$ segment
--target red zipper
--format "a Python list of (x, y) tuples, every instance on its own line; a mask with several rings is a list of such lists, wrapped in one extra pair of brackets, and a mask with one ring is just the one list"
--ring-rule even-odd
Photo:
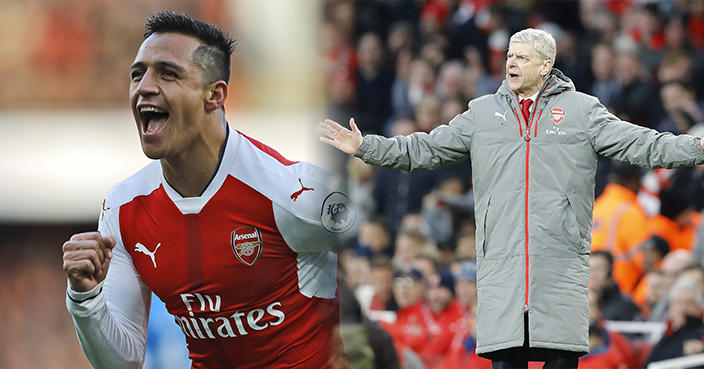
[[(529, 184), (529, 178), (530, 138), (530, 129), (534, 121), (536, 122), (534, 129), (534, 133), (533, 137), (537, 137), (537, 123), (542, 115), (542, 109), (539, 113), (538, 118), (534, 120), (538, 102), (543, 92), (547, 89), (549, 82), (536, 98), (533, 114), (530, 115), (530, 122), (526, 121), (526, 133), (524, 137), (527, 145), (526, 154), (525, 177), (525, 189), (524, 210), (525, 222), (524, 220), (525, 243), (525, 287), (524, 310), (526, 313), (529, 308), (528, 302), (529, 292), (529, 239), (528, 216)], [(518, 112), (515, 108), (514, 110), (519, 122), (519, 128), (521, 136), (523, 135), (521, 120), (522, 113), (518, 115)], [(517, 92), (515, 97), (519, 99)]]

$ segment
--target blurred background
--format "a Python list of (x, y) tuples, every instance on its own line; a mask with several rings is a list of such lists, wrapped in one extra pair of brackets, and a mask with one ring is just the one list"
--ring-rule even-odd
[(90, 368), (78, 344), (70, 317), (64, 304), (66, 281), (61, 266), (61, 246), (73, 233), (95, 230), (103, 196), (111, 186), (147, 164), (149, 160), (142, 154), (128, 102), (129, 68), (142, 41), (146, 19), (151, 13), (166, 9), (216, 24), (238, 39), (233, 59), (229, 98), (226, 107), (228, 121), (231, 126), (275, 148), (291, 160), (303, 160), (326, 166), (314, 149), (320, 145), (314, 127), (322, 118), (320, 78), (316, 72), (316, 52), (321, 6), (320, 1), (262, 0), (0, 0), (0, 158), (0, 312), (0, 368)]

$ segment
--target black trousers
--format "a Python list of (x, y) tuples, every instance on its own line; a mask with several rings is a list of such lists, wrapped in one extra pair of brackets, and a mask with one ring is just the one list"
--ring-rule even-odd
[(524, 314), (524, 342), (523, 347), (518, 347), (501, 350), (493, 352), (486, 356), (492, 360), (492, 369), (527, 369), (529, 361), (541, 361), (545, 363), (543, 369), (578, 369), (579, 357), (585, 353), (554, 349), (534, 348), (529, 348), (528, 323), (528, 314)]

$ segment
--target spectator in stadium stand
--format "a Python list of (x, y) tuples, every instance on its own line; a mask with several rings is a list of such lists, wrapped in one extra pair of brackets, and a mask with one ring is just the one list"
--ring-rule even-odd
[(425, 343), (416, 351), (428, 368), (434, 368), (442, 362), (449, 351), (452, 341), (461, 326), (465, 324), (465, 312), (460, 302), (454, 297), (455, 289), (455, 282), (454, 277), (448, 269), (442, 269), (429, 278), (428, 288), (426, 292), (425, 303), (420, 309), (420, 317), (425, 326)]
[(680, 273), (679, 279), (687, 279), (696, 282), (702, 291), (704, 291), (704, 267), (700, 264), (696, 262), (692, 262), (683, 268), (683, 269)]
[[(603, 309), (603, 295), (598, 291), (590, 288), (589, 293), (590, 341), (590, 353), (586, 356), (580, 358), (580, 369), (585, 361), (590, 361), (595, 358), (590, 358), (591, 354), (598, 354), (594, 356), (608, 356), (607, 361), (611, 362), (616, 361), (620, 361), (625, 364), (629, 368), (639, 368), (641, 363), (633, 361), (635, 358), (631, 342), (621, 332), (606, 329), (605, 320), (602, 313)], [(599, 353), (596, 347), (600, 344), (604, 345), (605, 350)], [(596, 342), (592, 342), (592, 338), (596, 338)], [(594, 361), (601, 361), (603, 357)], [(597, 337), (592, 337), (593, 332)]]
[(404, 268), (411, 267), (414, 259), (424, 251), (428, 245), (428, 241), (420, 231), (416, 230), (407, 230), (403, 229), (397, 236), (395, 241), (394, 264), (397, 268)]
[(634, 320), (640, 316), (640, 310), (636, 304), (627, 296), (622, 293), (612, 276), (614, 258), (608, 251), (602, 250), (597, 250), (591, 252), (590, 261), (590, 281), (591, 289), (597, 291), (601, 298), (601, 306), (602, 318), (609, 320), (616, 320), (629, 321)]
[(391, 258), (385, 255), (378, 255), (373, 257), (370, 261), (371, 272), (370, 273), (370, 282), (374, 289), (374, 293), (370, 303), (369, 310), (394, 311), (398, 310), (398, 306), (393, 295), (394, 270)]
[[(332, 251), (342, 248), (341, 234), (354, 222), (343, 194), (334, 189), (340, 181), (331, 174), (308, 163), (289, 161), (271, 148), (229, 127), (224, 110), (235, 40), (215, 26), (167, 11), (153, 14), (147, 20), (145, 37), (129, 70), (130, 80), (129, 97), (143, 152), (154, 161), (134, 175), (114, 186), (104, 200), (97, 231), (77, 234), (63, 244), (63, 268), (68, 278), (66, 305), (73, 318), (81, 347), (94, 368), (137, 368), (143, 365), (152, 291), (161, 299), (185, 335), (193, 367), (242, 367), (279, 368), (298, 362), (317, 368), (350, 367), (339, 336), (339, 306), (337, 282), (337, 257)], [(106, 165), (95, 173), (111, 170)]]
[(383, 130), (383, 126), (392, 115), (391, 102), (391, 90), (395, 75), (393, 70), (387, 66), (385, 45), (379, 34), (369, 32), (361, 35), (357, 46), (358, 68), (356, 72), (357, 86), (357, 106), (359, 114), (367, 119), (367, 125), (359, 128), (366, 132), (380, 134)]
[(399, 308), (397, 313), (395, 322), (389, 323), (382, 320), (382, 325), (392, 337), (396, 345), (397, 351), (402, 352), (404, 347), (408, 347), (415, 352), (419, 350), (425, 341), (426, 329), (420, 314), (421, 307), (426, 305), (423, 299), (426, 289), (426, 282), (421, 272), (416, 269), (397, 269), (394, 273), (394, 281), (393, 290), (394, 296)]
[(474, 317), (476, 316), (477, 300), (476, 271), (476, 261), (464, 261), (460, 263), (459, 271), (455, 275), (455, 294), (457, 299), (468, 314)]
[(664, 275), (662, 288), (658, 292), (662, 292), (662, 296), (654, 304), (651, 309), (651, 313), (648, 320), (653, 321), (658, 321), (662, 322), (667, 321), (669, 305), (669, 292), (683, 271), (692, 261), (692, 253), (685, 250), (675, 250), (668, 253), (663, 261), (662, 268)]
[(684, 343), (689, 340), (701, 340), (704, 336), (704, 323), (702, 320), (702, 306), (704, 306), (704, 292), (696, 282), (686, 279), (678, 279), (670, 291), (669, 304), (669, 312), (667, 322), (667, 328), (662, 338), (653, 348), (650, 355), (646, 361), (644, 367), (651, 363), (683, 356)]
[(555, 39), (543, 30), (525, 29), (511, 36), (507, 56), (505, 80), (497, 93), (471, 100), (467, 111), (429, 133), (419, 133), (391, 138), (362, 134), (350, 118), (351, 131), (329, 119), (319, 124), (322, 141), (374, 165), (411, 171), (435, 169), (471, 154), (475, 202), (478, 279), (477, 354), (492, 359), (495, 368), (526, 368), (528, 361), (545, 361), (545, 368), (577, 368), (579, 357), (588, 352), (588, 275), (595, 174), (598, 154), (646, 167), (692, 166), (704, 162), (704, 140), (692, 136), (663, 134), (622, 121), (612, 114), (595, 98), (575, 91), (572, 82), (560, 71), (552, 68), (555, 57)]
[(624, 35), (615, 44), (616, 59), (615, 64), (615, 75), (621, 86), (620, 95), (612, 102), (611, 107), (620, 112), (619, 116), (641, 126), (655, 128), (663, 113), (657, 87), (652, 83), (649, 75), (641, 63), (642, 54), (637, 45), (633, 43), (629, 37)]
[(652, 233), (661, 237), (667, 241), (671, 250), (681, 250), (692, 251), (694, 247), (696, 233), (702, 223), (702, 215), (698, 212), (693, 210), (691, 203), (691, 199), (684, 193), (675, 187), (669, 189), (660, 191), (660, 214), (650, 218), (647, 225)]
[(623, 356), (623, 353), (616, 348), (610, 340), (609, 333), (605, 328), (594, 323), (589, 325), (589, 342), (590, 352), (579, 359), (579, 369), (615, 369), (627, 367), (626, 360)]
[(651, 236), (638, 248), (634, 258), (642, 267), (642, 273), (634, 290), (630, 295), (634, 303), (640, 307), (643, 318), (649, 316), (649, 308), (647, 303), (647, 299), (650, 288), (650, 279), (648, 275), (653, 272), (661, 269), (664, 258), (669, 252), (669, 244), (662, 238), (658, 236)]
[[(374, 180), (373, 198), (376, 204), (376, 215), (383, 216), (388, 221), (390, 231), (394, 234), (399, 233), (402, 220), (408, 213), (419, 213), (422, 207), (422, 198), (434, 188), (436, 181), (434, 173), (425, 172), (408, 173), (382, 168), (377, 173)], [(392, 123), (391, 136), (409, 134), (416, 131), (417, 126), (414, 120), (406, 118), (399, 118)]]
[(610, 45), (602, 43), (598, 43), (592, 48), (591, 55), (591, 71), (594, 76), (594, 80), (591, 87), (591, 92), (595, 97), (599, 98), (600, 102), (606, 106), (610, 106), (611, 101), (616, 99), (619, 95), (621, 90), (620, 84), (614, 76), (614, 65), (615, 55)]
[(390, 335), (376, 322), (372, 321), (365, 317), (353, 291), (341, 281), (340, 286), (340, 331), (346, 353), (350, 359), (352, 368), (378, 368), (401, 369), (397, 353)]
[(360, 224), (360, 232), (357, 239), (357, 248), (366, 249), (372, 257), (380, 255), (393, 256), (394, 251), (391, 240), (391, 234), (388, 228), (388, 223), (385, 218), (378, 216), (374, 216)]
[(660, 89), (660, 94), (666, 114), (658, 126), (658, 131), (668, 131), (676, 134), (688, 132), (697, 122), (704, 122), (704, 109), (696, 100), (695, 92), (691, 85), (685, 82), (676, 80), (671, 80), (662, 82)]
[(426, 246), (421, 252), (412, 259), (410, 263), (411, 267), (419, 270), (422, 272), (425, 279), (429, 281), (429, 278), (437, 273), (438, 267), (440, 260), (440, 254), (437, 247), (431, 246), (430, 247)]
[(641, 273), (641, 268), (633, 259), (633, 253), (649, 236), (647, 225), (647, 216), (645, 211), (638, 201), (637, 194), (641, 186), (642, 168), (624, 163), (615, 163), (612, 167), (612, 180), (605, 188), (603, 193), (595, 200), (593, 214), (592, 243), (591, 250), (605, 250), (614, 255), (614, 260), (613, 278), (624, 293), (629, 294), (634, 288)]
[(650, 272), (646, 275), (647, 283), (647, 293), (645, 301), (645, 307), (641, 307), (642, 316), (648, 320), (658, 320), (653, 318), (653, 311), (658, 302), (666, 299), (665, 297), (668, 291), (666, 283), (665, 273), (661, 270), (655, 270)]
[(476, 302), (477, 298), (476, 279), (476, 263), (473, 261), (464, 261), (458, 264), (458, 270), (454, 273), (455, 279), (455, 292), (456, 298), (460, 303), (464, 309), (465, 314), (463, 319), (453, 338), (449, 349), (445, 359), (437, 369), (470, 368), (485, 369), (491, 368), (491, 361), (480, 357), (476, 353)]

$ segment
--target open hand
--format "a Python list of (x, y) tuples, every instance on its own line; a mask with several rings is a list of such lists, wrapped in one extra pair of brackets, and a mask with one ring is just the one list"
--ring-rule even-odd
[(68, 277), (71, 289), (77, 292), (86, 292), (91, 290), (105, 279), (112, 256), (112, 250), (116, 244), (116, 239), (112, 236), (103, 237), (99, 232), (88, 232), (73, 235), (70, 240), (63, 244), (63, 268)]
[(325, 119), (324, 122), (319, 123), (317, 130), (328, 137), (320, 137), (321, 141), (331, 145), (348, 154), (353, 155), (357, 152), (362, 142), (362, 134), (356, 125), (353, 118), (350, 118), (350, 126), (352, 130), (347, 129), (331, 119)]

